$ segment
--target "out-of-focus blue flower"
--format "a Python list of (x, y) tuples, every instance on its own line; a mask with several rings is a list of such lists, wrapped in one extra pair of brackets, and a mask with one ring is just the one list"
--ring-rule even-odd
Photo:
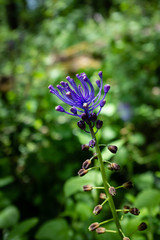
[(95, 96), (95, 91), (93, 86), (89, 79), (87, 77), (85, 73), (77, 74), (76, 75), (77, 79), (82, 83), (77, 86), (74, 80), (68, 76), (66, 78), (68, 82), (61, 81), (60, 84), (62, 85), (57, 85), (57, 89), (56, 89), (51, 85), (49, 85), (50, 92), (54, 94), (61, 100), (65, 103), (71, 106), (70, 111), (70, 112), (65, 111), (63, 107), (59, 105), (55, 108), (57, 111), (64, 112), (70, 115), (81, 117), (84, 112), (87, 116), (87, 118), (89, 118), (94, 114), (92, 114), (95, 109), (99, 107), (99, 112), (98, 110), (97, 116), (98, 116), (106, 102), (105, 97), (111, 87), (108, 84), (104, 85), (104, 94), (102, 98), (101, 99), (103, 85), (102, 74), (101, 70), (99, 73), (100, 80), (97, 80), (96, 83), (99, 89), (99, 93)]
[(130, 121), (132, 117), (133, 113), (132, 109), (130, 104), (128, 103), (120, 102), (122, 103), (119, 103), (118, 107), (118, 111), (121, 118), (124, 122)]

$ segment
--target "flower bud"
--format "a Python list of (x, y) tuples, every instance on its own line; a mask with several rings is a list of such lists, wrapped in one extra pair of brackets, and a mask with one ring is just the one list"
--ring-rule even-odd
[(100, 80), (96, 80), (96, 83), (99, 88), (100, 88)]
[(83, 107), (84, 109), (88, 109), (88, 103), (83, 103)]
[(88, 230), (89, 228), (89, 231), (93, 231), (99, 227), (99, 223), (97, 222), (93, 223), (89, 226)]
[(84, 169), (87, 169), (90, 165), (91, 164), (91, 160), (89, 159), (88, 159), (84, 161), (82, 165), (83, 170)]
[(89, 150), (89, 145), (88, 144), (84, 144), (81, 146), (82, 150), (82, 151), (86, 151)]
[(100, 205), (95, 206), (94, 211), (93, 209), (93, 214), (97, 215), (101, 212), (102, 208), (102, 205), (98, 204)]
[(94, 147), (95, 147), (96, 142), (93, 138), (89, 143), (89, 147), (93, 148)]
[(103, 121), (99, 120), (97, 120), (96, 124), (96, 128), (99, 129), (103, 126)]
[(127, 181), (129, 182), (125, 182), (122, 186), (123, 186), (123, 188), (127, 189), (131, 189), (133, 187), (133, 183), (131, 181)]
[(101, 70), (98, 74), (101, 79), (102, 77), (102, 72)]
[(86, 126), (84, 121), (82, 120), (81, 120), (77, 122), (77, 125), (80, 129), (85, 130)]
[(92, 122), (96, 122), (97, 118), (97, 114), (95, 112), (90, 114), (90, 119)]
[(82, 113), (81, 116), (82, 120), (86, 121), (87, 119), (88, 121), (88, 115), (86, 113)]
[(100, 193), (99, 198), (104, 200), (105, 199), (107, 198), (105, 193)]
[(147, 229), (147, 224), (144, 222), (142, 222), (138, 227), (137, 229), (140, 231), (145, 231), (143, 230)]
[(129, 212), (134, 215), (139, 215), (140, 213), (139, 209), (135, 208), (131, 208), (130, 207)]
[(78, 172), (78, 174), (80, 177), (86, 175), (84, 174), (88, 173), (88, 170), (84, 169), (80, 169)]
[(94, 188), (92, 186), (88, 185), (84, 185), (83, 188), (84, 191), (90, 191)]
[(71, 107), (70, 110), (73, 114), (77, 114), (77, 109), (75, 107)]
[(117, 195), (116, 194), (116, 189), (113, 187), (109, 187), (109, 193), (113, 196)]
[(116, 171), (120, 170), (120, 165), (116, 163), (112, 163), (108, 165), (108, 169), (111, 170), (115, 170)]
[(65, 111), (62, 106), (59, 105), (55, 107), (55, 110), (60, 112), (64, 112)]
[(106, 100), (102, 100), (100, 103), (100, 107), (102, 107), (106, 104)]
[(118, 149), (117, 146), (113, 145), (109, 145), (108, 147), (109, 151), (115, 154), (116, 153)]
[(101, 234), (105, 233), (106, 231), (107, 230), (103, 227), (100, 227), (96, 229), (96, 233)]
[(124, 237), (123, 240), (130, 240), (128, 237)]
[(108, 93), (109, 89), (110, 89), (110, 85), (109, 84), (105, 84), (107, 85), (104, 85), (104, 92), (107, 93)]
[(129, 212), (130, 208), (129, 206), (125, 206), (123, 207), (124, 211), (124, 214), (127, 214)]

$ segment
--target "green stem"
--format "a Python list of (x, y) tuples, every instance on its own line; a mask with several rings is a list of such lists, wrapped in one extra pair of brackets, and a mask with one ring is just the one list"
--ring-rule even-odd
[(97, 143), (95, 134), (92, 127), (89, 124), (90, 128), (90, 130), (93, 140), (94, 138), (96, 142), (95, 147), (98, 158), (100, 164), (100, 168), (103, 182), (105, 191), (108, 198), (109, 205), (112, 213), (113, 217), (115, 223), (119, 234), (122, 240), (123, 238), (122, 229), (120, 224), (116, 210), (113, 199), (109, 192), (109, 184), (108, 184), (105, 170), (103, 161), (100, 149), (98, 143)]

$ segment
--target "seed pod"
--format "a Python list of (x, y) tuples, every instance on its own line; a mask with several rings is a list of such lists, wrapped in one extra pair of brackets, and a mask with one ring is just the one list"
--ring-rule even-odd
[(86, 151), (89, 150), (89, 145), (88, 144), (84, 144), (81, 146), (82, 150), (82, 151)]
[(78, 174), (80, 177), (86, 175), (84, 174), (88, 173), (88, 170), (84, 169), (80, 169), (78, 172)]
[(108, 169), (111, 170), (115, 170), (116, 171), (120, 170), (120, 165), (116, 163), (112, 163), (108, 165)]
[(117, 195), (116, 194), (116, 189), (113, 187), (109, 187), (109, 193), (113, 196)]
[(143, 230), (147, 229), (147, 224), (144, 222), (142, 222), (138, 227), (137, 229), (140, 231), (145, 231)]
[(81, 120), (77, 122), (77, 125), (80, 129), (85, 130), (86, 126), (84, 121), (82, 120)]
[(84, 185), (83, 188), (84, 191), (90, 191), (94, 188), (92, 186), (88, 185)]
[(130, 208), (129, 212), (134, 215), (139, 215), (140, 213), (139, 209), (135, 208)]
[(124, 214), (126, 214), (130, 211), (127, 211), (131, 208), (129, 206), (125, 206), (123, 207), (124, 211)]
[(124, 237), (123, 240), (130, 240), (128, 237)]
[(99, 198), (104, 200), (105, 199), (107, 198), (105, 193), (100, 193)]
[(102, 208), (102, 205), (98, 204), (100, 205), (95, 206), (94, 211), (93, 209), (93, 214), (97, 215), (101, 212)]
[(89, 228), (89, 231), (93, 231), (99, 227), (99, 223), (97, 222), (93, 223), (89, 226), (88, 230)]
[(87, 169), (90, 165), (91, 164), (91, 160), (89, 159), (88, 159), (84, 161), (82, 165), (83, 170), (84, 169)]
[(115, 154), (116, 153), (118, 149), (117, 146), (113, 145), (109, 145), (108, 148), (109, 151)]
[(96, 233), (101, 234), (105, 233), (106, 231), (107, 230), (103, 227), (100, 227), (96, 229)]
[(129, 182), (125, 182), (122, 186), (123, 186), (123, 188), (127, 189), (131, 189), (133, 187), (133, 183), (131, 181), (127, 181)]
[(96, 128), (99, 129), (103, 126), (103, 121), (99, 120), (97, 120), (96, 124)]

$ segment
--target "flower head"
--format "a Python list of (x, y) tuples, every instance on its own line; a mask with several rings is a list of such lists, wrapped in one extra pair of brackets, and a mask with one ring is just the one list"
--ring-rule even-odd
[(101, 70), (99, 73), (100, 80), (97, 80), (96, 83), (99, 89), (99, 93), (95, 96), (95, 92), (94, 88), (92, 84), (85, 73), (77, 74), (76, 75), (77, 79), (82, 83), (78, 85), (77, 86), (74, 80), (68, 76), (66, 78), (68, 82), (61, 81), (59, 86), (58, 84), (56, 89), (51, 85), (49, 85), (50, 92), (54, 94), (61, 100), (65, 103), (71, 106), (70, 111), (70, 112), (65, 111), (60, 105), (55, 108), (57, 111), (64, 112), (70, 115), (81, 117), (85, 115), (87, 118), (93, 118), (93, 120), (96, 120), (95, 112), (93, 115), (94, 110), (99, 107), (99, 111), (96, 115), (98, 116), (101, 111), (102, 107), (105, 105), (106, 101), (105, 102), (105, 97), (110, 88), (109, 84), (104, 85), (104, 94), (102, 98), (101, 99), (103, 85), (102, 74)]

